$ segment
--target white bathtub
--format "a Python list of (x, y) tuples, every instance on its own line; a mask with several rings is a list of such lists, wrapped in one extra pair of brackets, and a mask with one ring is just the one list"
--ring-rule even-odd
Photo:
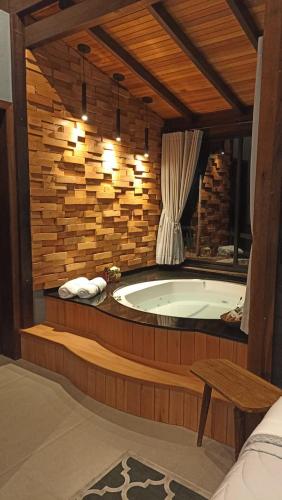
[(220, 315), (234, 308), (239, 304), (241, 305), (245, 297), (245, 285), (227, 282), (211, 280), (191, 279), (179, 279), (177, 280), (163, 280), (139, 283), (119, 288), (113, 293), (113, 297), (120, 303), (127, 307), (153, 314), (186, 318), (209, 319), (219, 319)]

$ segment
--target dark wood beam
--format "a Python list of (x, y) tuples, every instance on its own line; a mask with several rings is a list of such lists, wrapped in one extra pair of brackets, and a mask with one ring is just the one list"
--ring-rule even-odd
[(24, 26), (21, 20), (17, 14), (11, 14), (11, 61), (12, 83), (14, 126), (14, 141), (15, 163), (16, 176), (15, 182), (18, 223), (17, 237), (19, 249), (19, 270), (18, 285), (20, 300), (20, 318), (21, 327), (31, 325), (33, 320), (33, 300), (32, 277), (31, 237), (30, 214), (29, 168), (28, 149), (27, 104), (26, 99), (26, 66), (25, 57)]
[(258, 44), (258, 38), (260, 35), (259, 31), (246, 6), (243, 0), (226, 0), (229, 6), (240, 25), (243, 30), (247, 36), (254, 48), (257, 50)]
[(279, 238), (279, 232), (282, 222), (281, 217), (282, 153), (282, 137), (281, 133), (282, 123), (282, 6), (281, 0), (267, 0), (266, 5), (263, 47), (260, 110), (256, 175), (255, 192), (253, 239), (249, 327), (248, 356), (248, 368), (267, 379), (271, 378), (273, 339), (276, 295), (277, 291), (276, 286), (278, 266)]
[(234, 127), (248, 124), (252, 124), (253, 112), (252, 106), (248, 106), (243, 116), (239, 111), (230, 110), (214, 112), (196, 115), (192, 123), (190, 123), (183, 118), (179, 117), (180, 118), (166, 119), (164, 126), (164, 131), (168, 132), (186, 130), (191, 127), (198, 128), (206, 130), (216, 128), (230, 126)]
[(7, 0), (0, 0), (0, 10), (2, 10), (8, 12), (9, 12), (9, 1)]
[(85, 0), (82, 2), (69, 7), (26, 27), (25, 35), (26, 41), (26, 47), (31, 49), (46, 43), (89, 28), (106, 22), (109, 20), (121, 15), (122, 11), (127, 12), (127, 8), (147, 5), (151, 0)]
[(12, 13), (18, 14), (18, 15), (22, 16), (30, 14), (47, 6), (53, 3), (57, 0), (9, 0), (9, 11)]
[(208, 61), (205, 56), (193, 43), (187, 35), (166, 9), (162, 2), (157, 2), (149, 7), (150, 12), (165, 30), (173, 39), (180, 48), (188, 57), (200, 71), (210, 82), (227, 102), (235, 109), (244, 112), (245, 106), (229, 86), (220, 75)]
[(0, 232), (2, 236), (0, 239), (0, 281), (6, 285), (0, 287), (0, 316), (1, 320), (0, 329), (0, 353), (10, 357), (18, 357), (20, 341), (18, 331), (20, 326), (19, 321), (19, 299), (17, 278), (18, 278), (16, 262), (17, 264), (18, 249), (17, 238), (13, 237), (17, 234), (17, 219), (15, 197), (15, 165), (13, 153), (13, 108), (11, 103), (7, 104), (0, 101), (0, 153), (1, 157), (0, 180), (0, 209), (2, 214), (6, 214), (0, 219)]
[(164, 85), (151, 73), (138, 61), (117, 42), (101, 27), (90, 28), (89, 32), (96, 40), (104, 45), (108, 49), (132, 71), (140, 77), (144, 81), (164, 100), (173, 108), (186, 118), (187, 121), (191, 123), (194, 116), (189, 108), (181, 101)]

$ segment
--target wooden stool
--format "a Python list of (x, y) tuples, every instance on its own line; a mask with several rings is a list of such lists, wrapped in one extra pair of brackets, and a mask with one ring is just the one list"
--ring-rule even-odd
[(205, 384), (204, 388), (198, 432), (197, 446), (201, 446), (210, 403), (212, 388), (221, 394), (234, 405), (235, 446), (235, 458), (237, 459), (240, 451), (247, 437), (245, 422), (246, 413), (259, 414), (264, 414), (282, 394), (282, 390), (274, 386), (268, 382), (249, 371), (225, 359), (208, 359), (195, 362), (191, 368), (191, 372), (200, 378)]

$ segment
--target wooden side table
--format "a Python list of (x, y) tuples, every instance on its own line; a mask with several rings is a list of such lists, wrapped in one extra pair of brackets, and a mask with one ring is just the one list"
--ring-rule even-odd
[(235, 458), (237, 459), (240, 451), (246, 439), (245, 424), (246, 413), (264, 414), (282, 394), (282, 390), (274, 386), (268, 382), (249, 371), (244, 369), (228, 360), (222, 359), (208, 359), (195, 362), (191, 367), (191, 371), (205, 383), (198, 431), (197, 445), (201, 446), (209, 408), (212, 390), (215, 389), (234, 405), (235, 447)]

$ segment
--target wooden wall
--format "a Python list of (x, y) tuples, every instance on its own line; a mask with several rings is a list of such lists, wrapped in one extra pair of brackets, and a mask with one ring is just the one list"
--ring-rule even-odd
[[(124, 362), (122, 358), (114, 360), (109, 352), (101, 354), (99, 345), (91, 341), (91, 346), (80, 348), (82, 338), (78, 337), (80, 343), (68, 340), (64, 346), (59, 340), (63, 334), (55, 329), (53, 341), (40, 334), (31, 334), (31, 329), (22, 332), (22, 353), (23, 359), (58, 373), (66, 377), (83, 392), (102, 403), (122, 411), (141, 417), (173, 425), (183, 426), (197, 432), (201, 405), (203, 386), (202, 382), (186, 370), (186, 377), (153, 370), (154, 375), (148, 376), (152, 369), (141, 365), (130, 374), (128, 369), (124, 372)], [(233, 406), (214, 391), (213, 394), (204, 435), (234, 447), (234, 429)], [(107, 364), (106, 368), (101, 366), (101, 359), (103, 365)]]
[(91, 307), (76, 303), (50, 297), (45, 297), (46, 311), (46, 321), (51, 324), (55, 324), (75, 332), (79, 335), (96, 341), (110, 350), (115, 352), (124, 357), (132, 359), (140, 363), (148, 364), (163, 369), (170, 369), (175, 372), (182, 372), (198, 360), (210, 358), (222, 358), (227, 359), (243, 367), (247, 365), (247, 344), (198, 332), (167, 329), (138, 324), (124, 319), (115, 317), (100, 311), (95, 307)]
[(121, 90), (122, 128), (122, 144), (113, 141), (115, 125), (115, 111), (117, 100), (116, 86), (110, 79), (91, 64), (85, 63), (86, 79), (88, 83), (88, 109), (89, 121), (86, 125), (80, 119), (81, 110), (80, 106), (82, 62), (80, 55), (62, 42), (56, 42), (35, 51), (27, 53), (27, 83), (32, 234), (33, 252), (33, 281), (35, 290), (59, 286), (67, 279), (81, 275), (91, 277), (101, 272), (106, 265), (119, 265), (123, 271), (155, 264), (155, 245), (160, 209), (160, 160), (162, 119), (149, 111), (150, 133), (150, 159), (146, 161), (141, 155), (143, 148), (145, 119), (143, 105), (125, 90)]

